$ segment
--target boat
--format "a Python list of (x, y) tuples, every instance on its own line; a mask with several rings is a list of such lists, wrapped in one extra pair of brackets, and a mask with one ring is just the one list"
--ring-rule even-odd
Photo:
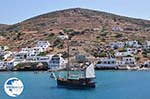
[[(57, 81), (57, 85), (58, 87), (71, 88), (94, 88), (96, 87), (95, 82), (96, 84), (95, 80), (96, 76), (95, 75), (94, 64), (92, 63), (84, 64), (83, 66), (84, 68), (77, 70), (79, 69), (73, 69), (69, 67), (73, 67), (70, 65), (69, 52), (69, 38), (67, 44), (68, 46), (67, 45), (68, 55), (68, 65), (67, 63), (66, 68), (67, 74), (63, 77), (59, 76), (55, 76), (55, 80)], [(81, 71), (83, 73), (75, 74), (72, 73), (77, 71)]]
[(70, 74), (66, 77), (68, 78), (64, 78), (58, 77), (57, 80), (57, 86), (60, 87), (75, 88), (95, 88), (96, 87), (95, 84), (95, 75), (94, 64), (90, 64), (83, 72), (85, 72), (83, 76), (79, 75), (72, 75)]

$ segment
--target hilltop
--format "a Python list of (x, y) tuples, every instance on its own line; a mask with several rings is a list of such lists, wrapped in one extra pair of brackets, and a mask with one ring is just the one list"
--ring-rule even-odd
[(1, 29), (8, 27), (6, 26), (10, 26), (5, 24), (0, 24), (0, 30), (3, 30)]
[[(33, 45), (39, 40), (47, 40), (51, 43), (53, 43), (55, 48), (61, 50), (65, 49), (65, 45), (64, 41), (58, 41), (56, 37), (59, 33), (63, 33), (65, 34), (69, 33), (73, 36), (71, 42), (73, 46), (77, 46), (81, 50), (86, 50), (89, 46), (93, 48), (99, 45), (119, 40), (130, 40), (135, 39), (141, 42), (145, 40), (149, 40), (150, 38), (150, 21), (147, 20), (131, 18), (113, 14), (104, 12), (86, 9), (80, 8), (71, 8), (73, 9), (68, 9), (64, 10), (56, 11), (44, 14), (28, 19), (16, 24), (8, 26), (9, 25), (0, 25), (0, 35), (1, 35), (0, 39), (1, 45), (5, 45), (9, 46), (12, 50), (19, 50), (20, 48), (28, 46), (29, 47)], [(58, 42), (60, 43), (58, 44), (54, 44)]]

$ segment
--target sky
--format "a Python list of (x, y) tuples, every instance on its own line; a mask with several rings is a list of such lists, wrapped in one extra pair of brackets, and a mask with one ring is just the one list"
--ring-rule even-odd
[(0, 3), (0, 23), (3, 24), (14, 24), (22, 21), (35, 16), (46, 13), (58, 10), (66, 9), (71, 8), (77, 8), (77, 7), (90, 9), (107, 12), (120, 15), (125, 16), (136, 18), (146, 19), (149, 20), (150, 18), (150, 11), (149, 13), (150, 8), (149, 3), (150, 5), (150, 0), (1, 0)]

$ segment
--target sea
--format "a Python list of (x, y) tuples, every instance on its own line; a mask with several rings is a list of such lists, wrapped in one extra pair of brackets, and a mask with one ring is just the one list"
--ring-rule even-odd
[[(94, 89), (84, 89), (82, 90), (78, 89), (74, 89), (58, 88), (55, 80), (51, 78), (50, 77), (50, 73), (45, 71), (41, 71), (37, 72), (0, 72), (0, 99), (150, 99), (150, 71), (96, 71), (96, 88)], [(16, 77), (20, 79), (23, 83), (24, 85), (24, 89), (22, 93), (22, 94), (17, 97), (11, 97), (6, 94), (4, 90), (4, 84), (7, 79), (8, 79), (12, 77)]]

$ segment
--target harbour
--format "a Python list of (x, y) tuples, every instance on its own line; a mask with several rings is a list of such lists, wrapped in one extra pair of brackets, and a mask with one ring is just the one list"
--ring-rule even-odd
[(149, 87), (150, 87), (149, 81), (150, 76), (149, 71), (129, 71), (131, 70), (125, 71), (119, 71), (110, 70), (106, 71), (96, 71), (96, 88), (88, 90), (86, 89), (81, 90), (77, 89), (73, 89), (59, 88), (57, 86), (56, 81), (50, 78), (50, 73), (46, 71), (26, 72), (0, 72), (1, 77), (0, 78), (0, 95), (2, 99), (12, 99), (12, 97), (10, 97), (4, 92), (3, 87), (4, 83), (8, 78), (12, 77), (16, 77), (22, 80), (23, 83), (25, 87), (23, 93), (19, 96), (15, 98), (18, 99), (28, 99), (26, 98), (32, 99), (36, 98), (37, 99), (70, 99), (70, 98), (74, 99), (78, 98), (79, 99), (100, 99), (98, 98), (105, 99), (145, 99), (150, 96), (149, 91), (150, 91)]
[[(31, 1), (23, 0), (21, 1), (17, 0), (11, 1), (3, 0), (0, 4), (1, 11), (0, 22), (0, 99), (75, 99), (150, 99), (150, 22), (148, 10), (150, 7), (148, 1), (132, 1), (128, 0), (124, 1), (113, 0), (109, 1), (103, 1), (97, 0), (93, 1), (87, 0), (73, 0), (72, 2), (68, 2), (68, 0), (56, 0), (52, 1), (30, 0)], [(125, 7), (124, 4), (128, 4)], [(138, 11), (138, 13), (134, 13)]]

